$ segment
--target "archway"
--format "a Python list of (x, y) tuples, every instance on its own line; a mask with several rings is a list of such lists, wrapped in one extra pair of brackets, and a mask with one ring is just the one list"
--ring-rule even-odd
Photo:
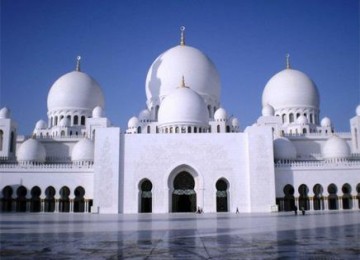
[(70, 193), (70, 189), (67, 187), (65, 186), (60, 189), (59, 212), (69, 212), (70, 210), (70, 201), (69, 197)]
[(85, 199), (84, 201), (85, 190), (82, 186), (78, 186), (74, 191), (75, 198), (74, 201), (74, 212), (84, 212), (85, 210)]
[(17, 196), (16, 203), (16, 211), (19, 212), (26, 212), (27, 206), (26, 207), (27, 201), (26, 197), (27, 193), (27, 189), (23, 186), (19, 186), (16, 192)]
[(227, 182), (223, 179), (219, 179), (216, 183), (216, 190), (217, 188), (216, 196), (216, 202), (217, 212), (228, 212), (228, 199), (227, 192), (228, 186)]
[(289, 184), (288, 184), (284, 187), (283, 191), (285, 196), (284, 197), (284, 211), (293, 211), (295, 209), (295, 205), (294, 190), (293, 186)]
[(2, 191), (3, 196), (2, 201), (2, 211), (5, 212), (11, 212), (12, 210), (12, 204), (13, 200), (12, 198), (13, 190), (11, 186), (5, 186)]
[(31, 189), (30, 212), (40, 212), (41, 210), (41, 201), (40, 197), (41, 193), (41, 189), (37, 186), (36, 186)]
[(174, 179), (173, 183), (172, 204), (172, 212), (196, 212), (196, 193), (194, 189), (195, 183), (193, 176), (189, 173), (185, 171), (181, 171), (183, 172), (178, 173)]
[(314, 210), (323, 210), (324, 208), (324, 199), (322, 193), (323, 195), (323, 188), (320, 184), (316, 184), (313, 188), (314, 196), (313, 200), (313, 204)]
[(152, 191), (151, 193), (152, 188), (152, 184), (150, 180), (146, 179), (141, 182), (139, 187), (140, 189), (140, 213), (151, 213), (152, 211)]
[(358, 203), (358, 207), (360, 210), (360, 183), (358, 183), (356, 187), (357, 195)]
[(309, 190), (307, 186), (308, 185), (303, 184), (299, 186), (298, 191), (300, 195), (299, 198), (299, 209), (309, 210), (310, 208), (310, 204), (308, 194)]
[(329, 192), (328, 201), (328, 206), (329, 210), (337, 210), (338, 208), (338, 203), (337, 188), (335, 184), (330, 184), (328, 187), (328, 194)]
[(351, 190), (351, 186), (347, 183), (342, 186), (343, 197), (342, 195), (342, 201), (343, 209), (352, 209), (352, 201)]

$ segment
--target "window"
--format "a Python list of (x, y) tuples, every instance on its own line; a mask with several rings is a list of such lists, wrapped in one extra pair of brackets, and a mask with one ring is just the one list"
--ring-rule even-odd
[(3, 130), (0, 130), (0, 151), (4, 150), (3, 149)]
[(74, 116), (73, 125), (78, 125), (78, 116), (76, 115)]

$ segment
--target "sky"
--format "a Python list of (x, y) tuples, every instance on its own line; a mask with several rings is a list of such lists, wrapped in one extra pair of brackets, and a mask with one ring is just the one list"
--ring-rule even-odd
[(105, 113), (114, 125), (126, 129), (129, 118), (136, 115), (146, 107), (145, 84), (146, 74), (152, 63), (161, 53), (179, 44), (180, 36), (180, 26), (186, 26), (186, 44), (197, 48), (210, 57), (219, 71), (222, 86), (221, 104), (229, 114), (238, 117), (242, 129), (254, 123), (261, 114), (261, 96), (267, 81), (275, 74), (285, 68), (285, 54), (290, 53), (291, 67), (305, 73), (315, 82), (320, 93), (320, 118), (327, 116), (332, 120), (335, 130), (340, 132), (349, 131), (349, 119), (355, 115), (355, 110), (360, 101), (360, 0), (354, 0), (220, 0), (216, 1), (194, 0), (148, 1), (142, 0), (117, 1), (105, 0), (0, 0), (1, 25), (0, 58), (0, 107), (8, 107), (11, 111), (11, 116), (18, 124), (18, 134), (30, 135), (37, 121), (41, 119), (47, 120), (47, 96), (51, 86), (59, 77), (75, 69), (77, 56), (81, 55), (81, 70), (96, 79), (101, 86), (105, 97)]

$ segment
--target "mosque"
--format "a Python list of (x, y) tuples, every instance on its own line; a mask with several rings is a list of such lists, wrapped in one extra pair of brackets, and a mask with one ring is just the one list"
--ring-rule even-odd
[(200, 209), (204, 212), (264, 212), (291, 211), (296, 208), (312, 211), (343, 210), (360, 210), (360, 106), (356, 108), (356, 114), (350, 120), (350, 133), (336, 133), (329, 117), (320, 118), (320, 96), (315, 83), (304, 73), (291, 67), (288, 57), (285, 68), (270, 78), (262, 92), (262, 113), (254, 124), (241, 131), (238, 119), (231, 116), (220, 102), (221, 83), (216, 67), (209, 57), (199, 50), (185, 44), (184, 29), (182, 27), (180, 44), (160, 54), (152, 64), (147, 73), (145, 87), (147, 108), (128, 120), (127, 130), (113, 125), (103, 110), (105, 102), (101, 88), (94, 78), (81, 71), (79, 56), (75, 71), (67, 73), (56, 80), (49, 90), (47, 101), (47, 121), (39, 120), (30, 136), (17, 135), (17, 125), (7, 108), (0, 109), (0, 212), (35, 212), (148, 213), (194, 212)]

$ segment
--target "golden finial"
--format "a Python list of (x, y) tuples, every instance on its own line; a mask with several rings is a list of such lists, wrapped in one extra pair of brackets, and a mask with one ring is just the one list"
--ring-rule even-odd
[(286, 68), (289, 69), (290, 69), (290, 54), (286, 54)]
[(180, 45), (183, 46), (185, 45), (185, 26), (181, 26), (180, 28), (181, 34), (181, 38)]
[(80, 71), (80, 64), (81, 56), (77, 56), (77, 62), (76, 67), (76, 71)]

